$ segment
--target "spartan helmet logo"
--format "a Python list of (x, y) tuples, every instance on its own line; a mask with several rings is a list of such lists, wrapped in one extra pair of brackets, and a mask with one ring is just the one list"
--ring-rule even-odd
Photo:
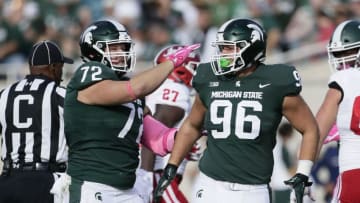
[(250, 24), (246, 26), (250, 28), (253, 30), (251, 34), (251, 42), (253, 43), (258, 40), (260, 41), (264, 41), (264, 38), (263, 33), (261, 29), (261, 28), (254, 24)]
[(89, 27), (85, 30), (83, 35), (81, 37), (81, 41), (85, 42), (89, 44), (91, 44), (93, 39), (92, 33), (91, 31), (96, 29), (98, 27), (94, 26), (91, 26)]

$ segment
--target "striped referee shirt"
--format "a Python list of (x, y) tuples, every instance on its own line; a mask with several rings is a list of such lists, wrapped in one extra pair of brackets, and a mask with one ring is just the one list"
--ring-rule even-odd
[(67, 162), (67, 147), (64, 134), (63, 109), (64, 99), (66, 90), (62, 87), (57, 86), (54, 81), (43, 75), (28, 75), (23, 79), (9, 86), (0, 92), (0, 123), (2, 138), (2, 149), (1, 156), (2, 160), (6, 159), (18, 164), (36, 162)]

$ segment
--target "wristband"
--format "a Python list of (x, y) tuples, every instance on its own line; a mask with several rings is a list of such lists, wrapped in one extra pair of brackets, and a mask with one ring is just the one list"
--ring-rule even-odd
[(309, 160), (299, 160), (298, 163), (297, 172), (295, 173), (299, 173), (304, 175), (309, 176), (313, 165), (313, 161)]
[(130, 81), (127, 81), (126, 84), (126, 86), (128, 93), (133, 100), (136, 100), (137, 98), (131, 86)]

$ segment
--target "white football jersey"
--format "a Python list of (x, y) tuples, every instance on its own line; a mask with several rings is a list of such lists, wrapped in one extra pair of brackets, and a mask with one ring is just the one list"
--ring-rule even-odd
[(342, 172), (356, 168), (360, 168), (360, 120), (360, 70), (352, 68), (336, 72), (330, 77), (329, 84), (332, 82), (336, 82), (341, 88), (343, 92), (343, 98), (339, 106), (338, 115), (337, 113), (336, 123), (339, 130), (340, 137), (339, 160), (339, 168), (340, 172)]
[[(179, 127), (184, 119), (188, 114), (191, 108), (192, 102), (190, 95), (191, 89), (185, 85), (175, 82), (170, 79), (166, 79), (159, 88), (152, 93), (146, 97), (146, 104), (153, 114), (156, 110), (156, 104), (162, 104), (174, 106), (184, 109), (185, 115), (182, 120), (174, 127)], [(160, 156), (156, 156), (155, 161), (154, 170), (164, 169), (171, 155), (167, 155), (163, 157)], [(178, 174), (183, 174), (186, 164), (186, 158), (180, 165), (177, 171)]]

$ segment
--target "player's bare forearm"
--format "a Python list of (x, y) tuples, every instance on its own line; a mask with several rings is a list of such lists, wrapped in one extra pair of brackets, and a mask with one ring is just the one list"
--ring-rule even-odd
[(310, 111), (309, 111), (303, 115), (305, 117), (301, 117), (303, 120), (305, 128), (301, 131), (302, 135), (302, 140), (300, 149), (299, 160), (308, 160), (315, 161), (317, 154), (318, 145), (319, 139), (319, 130), (316, 121), (314, 117)]
[(327, 93), (321, 105), (319, 110), (316, 115), (316, 119), (319, 127), (320, 135), (318, 150), (318, 152), (320, 152), (323, 142), (326, 136), (328, 135), (329, 131), (334, 123), (336, 122), (336, 118), (338, 109), (338, 105), (340, 101), (341, 97), (341, 92), (337, 90), (330, 88)]
[(176, 136), (175, 140), (175, 144), (170, 157), (169, 162), (170, 163), (175, 165), (179, 165), (180, 163), (188, 153), (191, 149), (196, 140), (201, 136), (202, 127), (204, 118), (205, 117), (206, 109), (201, 100), (199, 96), (200, 95), (196, 95), (191, 111), (189, 115), (185, 120)]
[(141, 98), (155, 90), (166, 78), (173, 69), (173, 64), (169, 61), (167, 61), (158, 65), (135, 76), (129, 81), (105, 80), (99, 82), (90, 86), (85, 89), (81, 90), (78, 95), (78, 100), (86, 104), (93, 105), (111, 105), (125, 103), (132, 101), (137, 98)]
[(334, 117), (329, 115), (330, 112), (328, 112), (327, 108), (322, 108), (325, 106), (322, 106), (318, 112), (316, 116), (316, 119), (319, 127), (320, 135), (318, 149), (318, 153), (319, 153), (322, 147), (324, 139), (325, 139), (330, 129), (335, 122), (336, 120), (336, 114)]
[(142, 146), (141, 149), (141, 154), (140, 152), (141, 158), (141, 168), (147, 171), (152, 171), (154, 167), (155, 154), (150, 150), (144, 146)]
[(132, 89), (135, 95), (140, 98), (150, 93), (156, 89), (165, 80), (168, 75), (173, 69), (173, 65), (171, 61), (166, 61), (165, 63), (159, 64), (153, 68), (147, 70), (135, 76), (130, 80), (131, 86)]
[(300, 151), (299, 160), (308, 160), (315, 161), (317, 154), (318, 145), (319, 137), (319, 132), (315, 122), (314, 127), (308, 128), (304, 133), (303, 131), (303, 136), (301, 144)]
[(285, 116), (293, 126), (297, 130), (301, 133), (303, 137), (302, 139), (300, 151), (299, 160), (309, 160), (314, 161), (316, 157), (317, 153), (319, 138), (319, 130), (315, 118), (310, 109), (301, 96), (290, 96), (285, 98), (284, 103), (284, 108), (283, 112)]
[(200, 137), (201, 137), (201, 130), (196, 128), (191, 125), (189, 119), (185, 120), (182, 126), (176, 136), (175, 141), (174, 147), (171, 153), (171, 156), (168, 163), (173, 164), (178, 166), (188, 153), (191, 149), (196, 140)]

